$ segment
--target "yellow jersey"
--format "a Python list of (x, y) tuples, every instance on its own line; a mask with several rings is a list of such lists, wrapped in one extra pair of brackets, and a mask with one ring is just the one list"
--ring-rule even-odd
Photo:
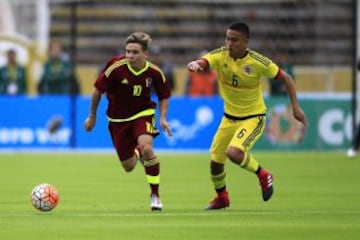
[(266, 108), (262, 93), (261, 81), (263, 76), (270, 78), (275, 78), (279, 71), (279, 67), (274, 62), (255, 51), (249, 49), (245, 57), (235, 61), (230, 55), (226, 47), (222, 47), (209, 52), (201, 58), (206, 60), (208, 64), (208, 67), (218, 72), (219, 92), (224, 101), (224, 112), (235, 117), (245, 117), (260, 114), (265, 114)]

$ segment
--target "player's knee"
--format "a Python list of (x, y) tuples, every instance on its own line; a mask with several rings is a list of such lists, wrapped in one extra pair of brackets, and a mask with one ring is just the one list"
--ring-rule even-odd
[(128, 167), (124, 167), (125, 172), (130, 172), (135, 168), (132, 166)]
[(135, 167), (135, 163), (137, 163), (131, 158), (126, 160), (122, 162), (121, 161), (122, 166), (125, 171), (125, 172), (129, 172), (133, 171)]
[(233, 162), (240, 165), (242, 162), (244, 158), (244, 152), (240, 149), (232, 147), (229, 147), (226, 152), (227, 157)]
[(142, 150), (142, 154), (144, 159), (150, 159), (154, 157), (154, 154), (152, 144), (148, 143), (145, 143), (140, 146)]
[(135, 164), (130, 165), (130, 164), (126, 165), (123, 165), (123, 167), (126, 173), (127, 172), (132, 172), (134, 170), (135, 166)]

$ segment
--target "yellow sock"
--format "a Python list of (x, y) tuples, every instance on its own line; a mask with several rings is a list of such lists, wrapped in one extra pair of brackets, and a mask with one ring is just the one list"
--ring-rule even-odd
[(156, 156), (154, 158), (150, 159), (145, 159), (144, 162), (144, 166), (147, 180), (150, 186), (151, 190), (151, 194), (155, 194), (155, 195), (159, 196), (159, 192), (160, 176), (160, 164)]
[(255, 172), (254, 173), (258, 170), (259, 166), (259, 164), (255, 159), (249, 152), (245, 152), (245, 155), (243, 160), (241, 164), (239, 165), (243, 168), (251, 172)]
[(211, 179), (214, 185), (215, 190), (216, 189), (220, 189), (225, 187), (226, 183), (226, 174), (225, 169), (222, 173), (215, 175), (211, 175)]
[(144, 160), (145, 173), (146, 173), (147, 180), (149, 184), (159, 184), (160, 182), (160, 166), (159, 161), (156, 156), (152, 159), (146, 160)]
[(147, 181), (149, 184), (158, 185), (160, 182), (160, 175), (155, 176), (147, 175), (146, 174)]

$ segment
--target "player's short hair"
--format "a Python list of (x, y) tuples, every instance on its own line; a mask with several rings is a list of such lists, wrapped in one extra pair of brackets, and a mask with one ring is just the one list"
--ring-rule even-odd
[(250, 32), (249, 28), (247, 24), (243, 22), (237, 21), (238, 22), (233, 22), (228, 28), (228, 29), (238, 31), (244, 34), (248, 39), (250, 36)]
[(126, 42), (126, 46), (129, 43), (137, 43), (141, 45), (143, 51), (146, 51), (148, 49), (148, 45), (151, 40), (151, 39), (150, 35), (142, 32), (135, 32), (131, 34), (127, 37), (125, 44)]

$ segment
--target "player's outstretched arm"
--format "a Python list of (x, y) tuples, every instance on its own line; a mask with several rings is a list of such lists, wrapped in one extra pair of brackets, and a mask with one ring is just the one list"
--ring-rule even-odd
[(295, 86), (294, 81), (291, 76), (287, 73), (285, 71), (281, 70), (280, 78), (284, 83), (285, 85), (290, 98), (291, 104), (292, 104), (293, 114), (294, 118), (303, 123), (303, 124), (306, 128), (308, 126), (308, 122), (306, 117), (298, 102), (296, 90)]
[(97, 110), (99, 103), (101, 99), (101, 92), (100, 92), (95, 88), (93, 91), (91, 99), (91, 104), (89, 116), (86, 119), (84, 123), (84, 129), (87, 131), (91, 131), (94, 127), (96, 123), (96, 118)]

